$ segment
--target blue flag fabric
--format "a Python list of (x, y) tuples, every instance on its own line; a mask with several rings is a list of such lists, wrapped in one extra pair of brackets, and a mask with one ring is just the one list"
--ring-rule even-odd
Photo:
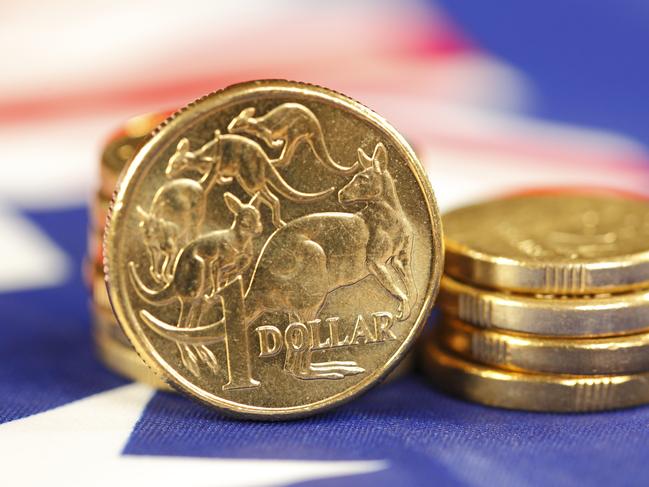
[[(304, 481), (303, 485), (391, 486), (396, 485), (510, 486), (531, 485), (646, 485), (649, 469), (646, 459), (649, 452), (649, 407), (606, 413), (573, 415), (537, 414), (493, 409), (451, 398), (432, 389), (423, 377), (414, 375), (380, 386), (361, 397), (333, 411), (312, 418), (290, 422), (249, 422), (230, 419), (176, 394), (155, 392), (124, 442), (121, 456), (201, 457), (219, 459), (381, 461), (375, 471), (356, 475)], [(127, 382), (106, 371), (93, 356), (86, 294), (79, 267), (66, 285), (47, 290), (0, 294), (3, 323), (0, 334), (0, 422), (5, 423), (41, 413), (123, 385)], [(82, 209), (27, 215), (79, 262), (83, 251), (86, 217)], [(57, 437), (50, 437), (51, 447), (56, 449)]]
[[(103, 368), (93, 353), (88, 296), (81, 277), (80, 263), (86, 246), (87, 211), (80, 206), (64, 210), (16, 211), (45, 234), (73, 263), (66, 281), (54, 287), (0, 292), (0, 480), (3, 485), (128, 485), (150, 481), (155, 485), (298, 485), (383, 486), (406, 485), (491, 486), (649, 485), (649, 406), (603, 413), (567, 415), (517, 412), (484, 407), (447, 396), (431, 387), (423, 376), (415, 374), (378, 387), (338, 409), (307, 419), (281, 423), (236, 421), (183, 397), (134, 385)], [(645, 26), (648, 14), (641, 2), (589, 3), (562, 0), (551, 8), (545, 3), (533, 5), (512, 0), (481, 5), (441, 1), (448, 15), (477, 43), (523, 71), (538, 89), (538, 103), (529, 110), (538, 117), (617, 130), (649, 145), (649, 64), (644, 61), (649, 40)], [(646, 171), (634, 179), (641, 190)]]

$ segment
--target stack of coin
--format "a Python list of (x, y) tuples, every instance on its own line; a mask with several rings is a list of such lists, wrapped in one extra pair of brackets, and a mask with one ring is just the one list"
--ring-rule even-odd
[(649, 402), (649, 201), (617, 194), (583, 192), (541, 192), (516, 196), (460, 209), (445, 215), (446, 266), (439, 299), (440, 321), (423, 346), (423, 365), (434, 383), (456, 395), (491, 406), (538, 411), (575, 412), (627, 407)]
[(112, 136), (104, 147), (100, 164), (100, 177), (99, 188), (90, 206), (88, 233), (88, 253), (84, 267), (85, 280), (91, 292), (91, 312), (93, 320), (93, 335), (98, 356), (108, 368), (131, 379), (147, 383), (161, 389), (170, 389), (167, 385), (152, 373), (142, 361), (119, 326), (110, 305), (104, 280), (102, 249), (102, 243), (109, 204), (121, 173), (137, 151), (148, 139), (152, 130), (165, 118), (166, 114), (153, 114), (136, 117), (128, 121), (121, 130)]

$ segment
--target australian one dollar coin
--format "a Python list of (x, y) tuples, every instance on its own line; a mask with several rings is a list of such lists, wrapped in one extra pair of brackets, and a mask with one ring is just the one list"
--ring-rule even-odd
[(437, 293), (443, 264), (441, 225), (434, 196), (424, 170), (406, 141), (381, 117), (355, 101), (324, 88), (287, 81), (256, 81), (233, 86), (202, 98), (173, 115), (158, 128), (127, 169), (115, 197), (105, 238), (105, 263), (110, 299), (119, 322), (144, 362), (175, 388), (222, 411), (245, 417), (275, 419), (307, 415), (352, 398), (381, 379), (404, 356), (419, 333)]

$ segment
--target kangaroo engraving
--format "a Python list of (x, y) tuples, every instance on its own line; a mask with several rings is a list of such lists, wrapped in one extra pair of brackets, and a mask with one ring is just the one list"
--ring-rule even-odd
[[(129, 275), (136, 291), (143, 300), (156, 306), (166, 305), (176, 300), (180, 301), (180, 311), (176, 328), (199, 328), (203, 304), (210, 303), (218, 292), (228, 281), (244, 272), (252, 264), (253, 255), (252, 240), (262, 232), (261, 216), (256, 206), (257, 196), (245, 205), (233, 194), (226, 192), (223, 197), (227, 207), (235, 216), (229, 229), (212, 231), (197, 237), (181, 249), (176, 259), (172, 277), (166, 285), (159, 289), (151, 289), (141, 279), (133, 262), (129, 263)], [(180, 339), (177, 344), (183, 364), (196, 376), (200, 376), (199, 359), (210, 367), (214, 373), (218, 369), (216, 358), (211, 350), (202, 342), (196, 340), (194, 344), (182, 343)]]
[(167, 182), (156, 192), (148, 212), (138, 206), (137, 209), (141, 216), (140, 226), (144, 235), (144, 243), (150, 258), (150, 274), (157, 282), (162, 283), (168, 282), (171, 277), (171, 268), (179, 249), (195, 237), (204, 219), (206, 202), (204, 190), (200, 183), (188, 178), (182, 178)]
[(358, 162), (349, 167), (340, 165), (332, 159), (328, 150), (320, 123), (315, 115), (304, 105), (296, 103), (285, 103), (278, 106), (261, 116), (255, 117), (255, 107), (250, 107), (242, 110), (239, 115), (232, 120), (228, 126), (228, 133), (249, 135), (261, 139), (271, 148), (283, 147), (280, 156), (274, 160), (275, 167), (280, 168), (289, 164), (297, 148), (302, 141), (308, 143), (316, 157), (328, 170), (343, 174), (350, 174), (358, 170)]
[(236, 134), (222, 134), (217, 129), (213, 138), (196, 151), (191, 151), (189, 142), (186, 138), (180, 141), (174, 154), (170, 159), (165, 173), (171, 178), (189, 169), (202, 174), (201, 181), (208, 189), (214, 184), (224, 185), (231, 183), (235, 179), (250, 196), (257, 195), (260, 201), (271, 209), (273, 225), (280, 227), (286, 223), (281, 218), (281, 207), (279, 198), (274, 194), (273, 189), (290, 200), (302, 203), (306, 203), (326, 197), (334, 191), (333, 187), (314, 193), (305, 193), (292, 188), (281, 176), (259, 144), (251, 139)]
[[(378, 143), (371, 158), (362, 149), (358, 149), (358, 161), (365, 168), (337, 193), (339, 202), (344, 205), (363, 203), (364, 207), (355, 213), (333, 212), (311, 214), (293, 220), (273, 233), (266, 242), (257, 261), (245, 298), (246, 322), (248, 327), (265, 312), (290, 312), (303, 323), (315, 319), (327, 296), (333, 290), (356, 283), (372, 275), (398, 302), (397, 318), (402, 321), (407, 318), (417, 294), (410, 265), (413, 241), (413, 232), (399, 201), (393, 180), (387, 168), (387, 152), (383, 143)], [(355, 363), (326, 362), (318, 364), (311, 363), (310, 351), (301, 352), (299, 357), (292, 356), (287, 350), (285, 368), (299, 378), (335, 378), (360, 372)]]

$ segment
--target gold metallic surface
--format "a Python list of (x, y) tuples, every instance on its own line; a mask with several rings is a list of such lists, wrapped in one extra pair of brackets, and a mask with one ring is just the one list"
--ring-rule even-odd
[(649, 332), (644, 333), (611, 337), (589, 338), (562, 338), (510, 333), (496, 330), (485, 330), (453, 318), (444, 318), (437, 326), (435, 330), (436, 339), (440, 346), (457, 354), (470, 361), (513, 370), (561, 374), (587, 375), (608, 374), (629, 374), (649, 371)]
[(459, 397), (491, 406), (513, 409), (544, 412), (579, 412), (596, 411), (635, 406), (649, 402), (649, 373), (622, 375), (577, 376), (524, 373), (503, 370), (473, 363), (441, 350), (432, 340), (428, 340), (422, 349), (422, 367), (432, 382), (442, 389)]
[(94, 337), (97, 355), (104, 365), (112, 371), (129, 379), (147, 384), (158, 389), (166, 391), (174, 391), (171, 387), (165, 383), (148, 368), (132, 347), (128, 347), (120, 342), (113, 339), (111, 335), (106, 334), (100, 330), (95, 330)]
[(389, 383), (393, 381), (398, 380), (414, 372), (415, 364), (415, 354), (413, 349), (404, 356), (404, 357), (390, 372), (383, 380), (383, 383)]
[[(149, 369), (131, 345), (115, 318), (111, 310), (102, 310), (94, 306), (93, 311), (93, 335), (98, 356), (107, 367), (118, 374), (135, 381), (139, 381), (164, 391), (173, 391), (175, 390), (165, 383)], [(412, 372), (414, 364), (414, 357), (411, 351), (383, 380), (384, 384), (400, 379)]]
[(108, 210), (111, 202), (110, 195), (106, 196), (101, 193), (97, 193), (95, 197), (91, 202), (89, 206), (90, 213), (89, 218), (90, 227), (93, 231), (98, 232), (103, 236), (103, 231), (105, 227)]
[(94, 304), (91, 308), (93, 329), (96, 332), (100, 332), (102, 335), (110, 338), (112, 342), (119, 343), (135, 352), (130, 342), (117, 322), (115, 317), (111, 309), (104, 309)]
[(510, 294), (502, 292), (484, 290), (467, 285), (446, 276), (442, 280), (439, 301), (440, 308), (449, 315), (483, 328), (498, 328), (516, 332), (558, 336), (588, 336), (611, 335), (636, 332), (649, 329), (649, 291), (639, 291), (600, 297), (581, 297), (531, 296)]
[(97, 232), (90, 228), (88, 232), (87, 241), (87, 254), (84, 259), (83, 267), (84, 277), (89, 288), (93, 287), (95, 274), (100, 273), (103, 275), (103, 248), (102, 244), (103, 240), (103, 232)]
[(423, 168), (405, 141), (385, 120), (353, 100), (320, 87), (286, 81), (262, 81), (236, 85), (198, 100), (166, 121), (130, 164), (116, 195), (105, 238), (105, 258), (111, 303), (130, 341), (153, 370), (178, 389), (225, 412), (251, 418), (276, 419), (308, 415), (348, 400), (379, 381), (398, 363), (417, 337), (437, 293), (443, 262), (441, 224), (433, 194)]
[(586, 294), (620, 292), (649, 286), (649, 201), (609, 194), (569, 193), (552, 193), (512, 197), (467, 207), (450, 212), (443, 217), (446, 248), (446, 272), (453, 277), (479, 286), (519, 292), (581, 295)]
[(95, 267), (87, 277), (94, 275), (97, 269), (103, 275), (103, 238), (110, 201), (105, 199), (101, 194), (97, 194), (95, 198), (89, 203), (89, 217), (87, 239), (87, 265)]
[(92, 300), (95, 305), (100, 307), (101, 309), (108, 310), (112, 309), (112, 307), (109, 299), (104, 276), (102, 272), (95, 271), (91, 293), (92, 293)]
[(105, 146), (101, 156), (100, 175), (100, 188), (99, 193), (109, 199), (115, 190), (122, 170), (133, 157), (137, 151), (150, 137), (151, 132), (165, 119), (168, 113), (157, 114), (147, 114), (135, 117), (126, 122), (119, 132), (113, 135)]

